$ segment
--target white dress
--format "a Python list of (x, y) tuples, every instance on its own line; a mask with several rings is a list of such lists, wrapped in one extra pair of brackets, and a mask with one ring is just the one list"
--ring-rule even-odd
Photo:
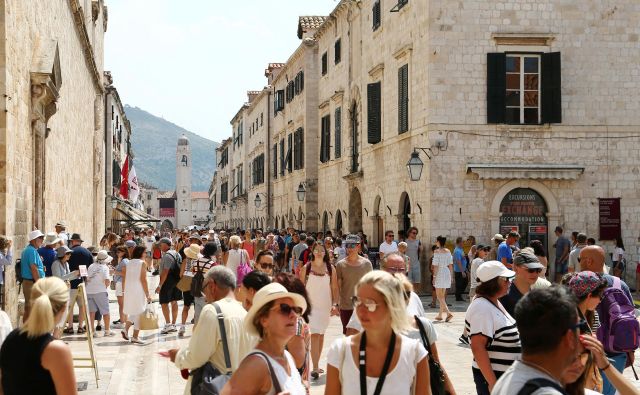
[(329, 324), (332, 298), (331, 295), (330, 276), (328, 272), (323, 275), (317, 275), (310, 269), (307, 277), (306, 290), (311, 303), (312, 308), (309, 317), (310, 334), (324, 334)]
[(433, 266), (438, 267), (436, 278), (434, 280), (434, 284), (435, 288), (444, 289), (451, 287), (451, 276), (450, 271), (448, 266), (453, 264), (453, 259), (451, 253), (434, 253), (432, 262)]
[(126, 266), (126, 277), (124, 295), (123, 312), (128, 315), (136, 316), (144, 312), (146, 305), (146, 297), (140, 281), (140, 275), (143, 262), (139, 259), (131, 259)]

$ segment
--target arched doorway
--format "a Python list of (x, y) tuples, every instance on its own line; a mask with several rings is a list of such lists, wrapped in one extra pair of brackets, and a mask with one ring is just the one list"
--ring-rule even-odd
[(409, 195), (405, 192), (403, 192), (400, 198), (400, 224), (399, 222), (400, 227), (399, 232), (400, 230), (403, 234), (405, 238), (407, 234), (407, 230), (411, 227), (411, 220), (410, 216), (411, 212), (411, 205)]
[(353, 188), (350, 194), (349, 201), (349, 231), (353, 233), (357, 232), (362, 231), (362, 205), (361, 196), (358, 188)]
[(329, 228), (328, 217), (328, 213), (325, 211), (323, 215), (322, 226), (322, 232), (325, 233), (330, 230)]
[(384, 235), (383, 237), (385, 231), (384, 226), (383, 213), (380, 212), (381, 200), (381, 196), (377, 195), (374, 201), (373, 210), (373, 217), (372, 219), (373, 223), (373, 227), (374, 245), (380, 245), (384, 240)]
[(499, 232), (504, 235), (513, 230), (517, 231), (520, 235), (520, 247), (528, 246), (532, 240), (539, 240), (543, 243), (545, 250), (548, 250), (548, 220), (546, 215), (548, 208), (544, 199), (536, 190), (529, 188), (515, 188), (506, 194), (502, 200), (500, 206), (500, 228)]
[(175, 228), (174, 227), (171, 221), (167, 219), (166, 219), (162, 222), (161, 229), (164, 231), (171, 231)]
[(342, 233), (343, 229), (343, 223), (342, 214), (340, 209), (338, 209), (336, 213), (336, 219), (335, 226), (336, 232), (338, 235)]
[(281, 219), (281, 227), (282, 229), (286, 229), (285, 220), (284, 216), (282, 216)]

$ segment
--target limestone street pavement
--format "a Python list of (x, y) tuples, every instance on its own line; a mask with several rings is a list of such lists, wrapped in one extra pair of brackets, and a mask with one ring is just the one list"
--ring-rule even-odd
[[(80, 393), (89, 395), (108, 394), (174, 395), (183, 393), (186, 381), (182, 379), (178, 370), (169, 360), (158, 355), (158, 351), (186, 346), (191, 335), (192, 325), (188, 325), (185, 338), (178, 338), (177, 334), (160, 335), (159, 330), (142, 332), (140, 337), (149, 343), (143, 346), (131, 345), (120, 337), (102, 338), (102, 331), (95, 340), (94, 345), (100, 377), (97, 389), (93, 369), (76, 369), (76, 376), (80, 390), (86, 388)], [(471, 372), (472, 355), (469, 348), (460, 344), (458, 340), (464, 325), (464, 315), (468, 302), (454, 302), (451, 295), (448, 300), (453, 305), (454, 319), (448, 323), (434, 321), (438, 334), (437, 344), (442, 364), (449, 374), (458, 394), (476, 394)], [(320, 365), (326, 369), (326, 352), (333, 341), (342, 336), (339, 317), (332, 317), (326, 336)], [(70, 344), (74, 357), (88, 357), (88, 347), (85, 335), (76, 335), (63, 338)], [(311, 395), (324, 394), (325, 374), (319, 380), (312, 383)], [(431, 297), (422, 297), (423, 303), (427, 308), (427, 317), (432, 320), (438, 311), (428, 307)], [(111, 316), (114, 321), (117, 316), (117, 305), (113, 291), (109, 291), (111, 300)], [(155, 289), (159, 280), (158, 276), (149, 276), (149, 289)], [(631, 369), (626, 369), (625, 375), (633, 380)], [(193, 313), (192, 308), (187, 323), (191, 320)], [(636, 362), (636, 370), (640, 368), (640, 363)]]

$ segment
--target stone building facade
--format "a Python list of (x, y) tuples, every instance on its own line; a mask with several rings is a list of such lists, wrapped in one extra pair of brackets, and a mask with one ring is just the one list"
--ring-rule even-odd
[[(104, 99), (103, 68), (104, 36), (107, 26), (107, 8), (102, 0), (31, 1), (1, 0), (0, 7), (0, 86), (2, 92), (0, 122), (0, 232), (13, 239), (17, 254), (27, 244), (27, 233), (35, 228), (51, 232), (56, 222), (65, 219), (70, 231), (81, 233), (87, 244), (95, 244), (104, 231), (105, 205), (104, 164)], [(13, 269), (9, 268), (5, 280), (6, 307), (12, 319), (16, 319), (17, 297)]]
[[(614, 3), (510, 0), (450, 2), (443, 0), (344, 0), (306, 37), (271, 85), (276, 98), (305, 58), (305, 110), (295, 102), (273, 117), (273, 144), (305, 124), (305, 171), (270, 180), (274, 188), (273, 215), (268, 224), (279, 227), (292, 226), (311, 230), (364, 231), (372, 245), (380, 244), (385, 229), (403, 232), (411, 226), (419, 227), (419, 238), (429, 244), (440, 234), (452, 239), (473, 234), (479, 242), (488, 242), (492, 235), (516, 229), (522, 234), (521, 246), (536, 238), (544, 243), (553, 263), (556, 225), (568, 231), (582, 231), (599, 240), (599, 199), (620, 198), (620, 227), (631, 271), (639, 257), (636, 253), (640, 232), (640, 200), (636, 186), (640, 180), (640, 161), (635, 153), (640, 149), (639, 75), (633, 66), (640, 57), (640, 14), (633, 0)], [(302, 207), (306, 221), (296, 222), (301, 207), (294, 194), (299, 181), (316, 179), (316, 196), (304, 202), (312, 207)], [(415, 156), (423, 164), (418, 182), (410, 180), (407, 164)], [(609, 235), (598, 241), (611, 253), (613, 243)], [(308, 220), (315, 213), (317, 221)]]

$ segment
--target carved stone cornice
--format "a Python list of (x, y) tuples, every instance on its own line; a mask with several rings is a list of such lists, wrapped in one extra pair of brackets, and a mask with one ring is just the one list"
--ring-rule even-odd
[(82, 7), (78, 4), (78, 0), (69, 0), (69, 5), (73, 14), (77, 33), (83, 50), (84, 57), (92, 77), (96, 90), (100, 93), (104, 93), (104, 87), (102, 81), (102, 76), (98, 69), (93, 48), (90, 41), (88, 31), (84, 19), (84, 13)]

